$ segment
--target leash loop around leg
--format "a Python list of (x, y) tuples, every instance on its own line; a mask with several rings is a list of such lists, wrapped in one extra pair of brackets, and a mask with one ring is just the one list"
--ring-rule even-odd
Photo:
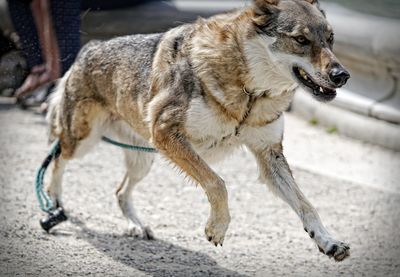
[[(59, 157), (61, 153), (61, 148), (59, 140), (57, 140), (54, 145), (52, 149), (40, 167), (37, 172), (35, 186), (36, 193), (41, 210), (45, 212), (49, 213), (50, 211), (55, 209), (54, 204), (46, 192), (44, 191), (43, 186), (44, 177), (48, 167), (53, 160)], [(118, 142), (107, 137), (103, 136), (102, 140), (113, 145), (126, 149), (145, 152), (152, 153), (157, 153), (158, 151), (154, 148), (132, 145), (130, 145)]]
[[(47, 169), (51, 163), (53, 161), (59, 157), (61, 153), (61, 147), (60, 142), (58, 139), (54, 144), (54, 145), (50, 152), (46, 158), (41, 165), (37, 172), (35, 184), (35, 188), (36, 194), (39, 204), (41, 210), (47, 213), (47, 217), (43, 218), (40, 222), (41, 227), (47, 232), (52, 228), (62, 222), (67, 220), (67, 216), (66, 216), (62, 207), (55, 207), (53, 202), (49, 196), (44, 190), (43, 185), (44, 177)], [(118, 142), (106, 137), (102, 137), (103, 141), (125, 149), (153, 153), (159, 152), (154, 148), (140, 146), (130, 145)]]
[(55, 208), (54, 207), (52, 201), (46, 192), (44, 191), (43, 186), (44, 177), (47, 169), (50, 164), (54, 159), (58, 158), (61, 153), (61, 149), (60, 142), (58, 141), (57, 140), (49, 154), (43, 162), (41, 166), (38, 170), (37, 172), (35, 185), (36, 195), (38, 199), (41, 210), (47, 213), (48, 213)]

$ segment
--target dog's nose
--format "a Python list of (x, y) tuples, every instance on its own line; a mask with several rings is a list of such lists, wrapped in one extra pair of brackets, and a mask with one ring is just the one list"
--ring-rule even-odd
[(329, 77), (332, 82), (338, 87), (341, 87), (346, 84), (347, 80), (351, 77), (350, 76), (349, 72), (344, 69), (343, 67), (339, 66), (332, 68), (332, 69), (329, 74)]

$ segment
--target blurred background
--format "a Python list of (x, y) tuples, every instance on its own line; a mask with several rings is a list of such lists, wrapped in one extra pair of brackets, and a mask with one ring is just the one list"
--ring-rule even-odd
[[(176, 26), (218, 13), (250, 5), (251, 1), (231, 0), (173, 0), (169, 1), (127, 0), (84, 0), (80, 1), (38, 0), (0, 0), (0, 204), (0, 272), (2, 276), (19, 274), (53, 276), (66, 275), (160, 276), (399, 276), (400, 268), (400, 117), (400, 0), (320, 0), (335, 33), (334, 51), (353, 76), (344, 88), (339, 89), (337, 98), (329, 103), (319, 103), (299, 89), (286, 116), (284, 148), (287, 158), (300, 185), (320, 213), (329, 230), (351, 243), (353, 257), (339, 265), (316, 253), (317, 249), (305, 235), (296, 216), (287, 206), (265, 191), (264, 186), (257, 186), (256, 166), (250, 154), (243, 151), (215, 168), (227, 182), (233, 218), (223, 250), (210, 248), (203, 238), (203, 224), (208, 212), (207, 200), (200, 190), (188, 185), (173, 172), (168, 171), (168, 163), (158, 157), (155, 168), (139, 189), (138, 210), (155, 230), (157, 242), (145, 242), (122, 236), (124, 223), (109, 192), (115, 190), (116, 176), (123, 176), (121, 159), (114, 155), (115, 149), (100, 144), (100, 150), (80, 161), (74, 162), (67, 171), (68, 186), (65, 202), (73, 219), (48, 236), (37, 227), (40, 215), (32, 188), (35, 171), (48, 151), (44, 113), (46, 109), (45, 101), (55, 81), (68, 67), (80, 46), (93, 39), (106, 39), (129, 34), (162, 32)], [(27, 39), (36, 31), (31, 24), (42, 26), (42, 36), (36, 37), (37, 48), (43, 47), (36, 64), (23, 52), (33, 46)], [(54, 37), (45, 19), (52, 18), (59, 48), (54, 47)], [(29, 24), (22, 18), (32, 13)], [(95, 185), (100, 179), (102, 187)]]

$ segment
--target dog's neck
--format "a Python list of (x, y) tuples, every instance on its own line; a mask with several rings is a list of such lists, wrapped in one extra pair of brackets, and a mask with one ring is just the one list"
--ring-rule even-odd
[(279, 71), (268, 54), (266, 49), (267, 43), (256, 36), (251, 20), (251, 9), (237, 11), (229, 14), (219, 15), (206, 20), (201, 19), (192, 38), (190, 53), (192, 64), (197, 76), (199, 76), (208, 93), (234, 117), (242, 118), (247, 108), (245, 104), (249, 99), (244, 90), (255, 96), (277, 96), (294, 88), (294, 82)]
[[(198, 68), (212, 68), (212, 72), (215, 72), (222, 84), (230, 84), (235, 83), (241, 91), (244, 85), (248, 91), (260, 95), (268, 91), (272, 95), (276, 96), (286, 91), (294, 86), (295, 82), (292, 77), (279, 68), (277, 61), (272, 58), (268, 46), (273, 43), (273, 39), (266, 36), (262, 36), (256, 33), (251, 19), (252, 9), (246, 9), (228, 14), (219, 15), (203, 21), (200, 28), (195, 32), (201, 33), (195, 39), (192, 47), (196, 50), (191, 53), (197, 61)], [(208, 71), (206, 75), (210, 75)]]
[(258, 35), (243, 42), (244, 46), (244, 54), (248, 71), (247, 77), (245, 81), (247, 89), (257, 95), (267, 94), (272, 97), (278, 96), (283, 93), (290, 90), (294, 90), (297, 86), (292, 77), (282, 70), (276, 65), (276, 61), (274, 61), (268, 48), (271, 43), (273, 43), (273, 39), (263, 36)]

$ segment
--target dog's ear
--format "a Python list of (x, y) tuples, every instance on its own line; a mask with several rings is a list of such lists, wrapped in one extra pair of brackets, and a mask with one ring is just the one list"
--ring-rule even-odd
[(273, 31), (276, 27), (276, 24), (273, 23), (276, 22), (276, 18), (280, 11), (278, 7), (280, 0), (253, 0), (253, 4), (254, 8), (253, 7), (254, 17), (251, 19), (259, 31), (270, 36), (273, 36)]
[(305, 1), (317, 7), (324, 16), (325, 18), (326, 16), (325, 11), (320, 8), (320, 5), (318, 0), (302, 0)]
[(275, 12), (276, 10), (277, 12), (277, 5), (279, 4), (280, 0), (253, 0), (254, 7), (256, 8), (255, 10), (256, 14), (270, 14)]

